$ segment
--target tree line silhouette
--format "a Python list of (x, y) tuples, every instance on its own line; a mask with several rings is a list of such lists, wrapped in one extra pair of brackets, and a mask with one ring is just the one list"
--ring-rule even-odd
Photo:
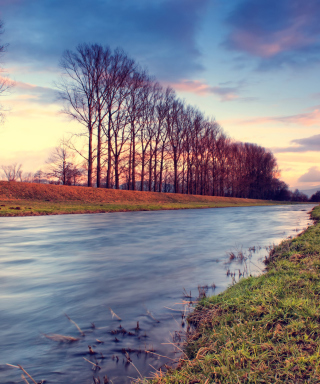
[[(291, 193), (287, 185), (279, 179), (279, 173), (275, 156), (268, 150), (255, 144), (237, 142), (228, 137), (215, 119), (206, 117), (199, 109), (178, 98), (174, 90), (169, 87), (165, 88), (154, 79), (120, 48), (114, 50), (97, 44), (81, 44), (74, 52), (69, 50), (65, 51), (61, 60), (62, 77), (57, 86), (60, 98), (64, 104), (63, 112), (82, 125), (82, 130), (68, 140), (64, 140), (51, 154), (47, 162), (49, 166), (49, 172), (38, 171), (34, 174), (23, 175), (21, 163), (1, 167), (8, 181), (48, 182), (66, 185), (82, 185), (121, 189), (161, 192), (283, 200), (306, 201), (308, 197), (297, 190)], [(12, 84), (5, 78), (0, 85), (0, 94), (5, 92)], [(76, 154), (84, 159), (81, 165), (76, 163)], [(5, 49), (5, 45), (0, 45), (0, 55)], [(0, 21), (0, 35), (2, 32), (2, 25)]]
[(69, 50), (64, 53), (61, 60), (62, 78), (58, 85), (60, 98), (64, 103), (64, 113), (81, 124), (84, 128), (77, 136), (86, 139), (86, 151), (79, 150), (72, 139), (66, 145), (83, 156), (87, 173), (87, 185), (110, 188), (160, 192), (241, 197), (248, 198), (279, 199), (287, 188), (286, 184), (279, 180), (279, 174), (276, 159), (271, 152), (256, 144), (236, 142), (228, 137), (213, 118), (208, 118), (197, 108), (187, 104), (176, 96), (175, 91), (171, 87), (164, 88), (121, 49), (112, 50), (97, 44), (81, 44), (74, 52)]

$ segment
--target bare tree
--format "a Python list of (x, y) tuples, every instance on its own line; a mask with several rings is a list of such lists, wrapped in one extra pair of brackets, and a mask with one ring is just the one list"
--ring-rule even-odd
[(84, 126), (87, 131), (82, 135), (86, 135), (88, 139), (88, 155), (87, 159), (88, 165), (88, 187), (92, 187), (92, 181), (94, 154), (93, 141), (93, 136), (95, 125), (98, 119), (96, 107), (96, 95), (95, 68), (94, 64), (95, 58), (92, 51), (88, 45), (79, 45), (75, 53), (69, 50), (65, 51), (61, 60), (60, 65), (64, 73), (61, 81), (57, 85), (59, 92), (60, 99), (64, 101), (65, 105), (63, 112)]
[(59, 147), (56, 147), (52, 152), (46, 163), (49, 165), (49, 171), (47, 174), (48, 177), (57, 179), (60, 184), (64, 185), (75, 185), (78, 179), (82, 176), (83, 172), (78, 165), (74, 164), (75, 160), (75, 155), (66, 144), (62, 141)]
[[(2, 67), (0, 67), (0, 97), (6, 95), (8, 90), (13, 87), (14, 83), (13, 81), (12, 81), (7, 77), (3, 75), (4, 71)], [(2, 57), (8, 45), (6, 44), (0, 43), (0, 64), (2, 61)], [(4, 108), (0, 103), (0, 122), (4, 122)], [(0, 19), (0, 35), (4, 34), (3, 23)]]
[(120, 156), (123, 150), (125, 144), (129, 138), (127, 134), (127, 125), (129, 122), (127, 111), (125, 107), (126, 100), (130, 93), (130, 87), (136, 71), (136, 63), (126, 55), (125, 52), (118, 48), (113, 53), (109, 68), (106, 68), (105, 75), (105, 80), (107, 85), (105, 95), (104, 93), (105, 108), (107, 117), (107, 121), (104, 125), (104, 130), (107, 140), (107, 170), (106, 187), (111, 189), (111, 171), (114, 167), (116, 188), (119, 188), (119, 166)]
[(169, 88), (165, 90), (120, 49), (112, 51), (99, 45), (79, 45), (75, 53), (66, 50), (61, 63), (64, 73), (63, 79), (59, 86), (61, 99), (65, 101), (65, 112), (84, 126), (86, 131), (76, 135), (80, 138), (86, 137), (86, 155), (70, 141), (65, 149), (57, 149), (51, 162), (55, 166), (52, 174), (64, 184), (70, 183), (69, 173), (77, 169), (66, 151), (71, 148), (85, 159), (89, 186), (93, 185), (95, 174), (97, 187), (101, 187), (101, 181), (105, 177), (107, 188), (124, 188), (136, 190), (140, 175), (140, 184), (139, 189), (152, 191), (257, 198), (272, 198), (272, 196), (287, 196), (286, 187), (280, 181), (276, 161), (273, 155), (263, 148), (253, 144), (235, 142), (224, 134), (222, 129), (212, 118), (208, 118), (200, 111), (177, 98), (173, 89)]
[(34, 173), (33, 178), (33, 182), (36, 183), (40, 183), (38, 184), (44, 183), (48, 183), (47, 176), (46, 178), (46, 173), (40, 169)]
[(14, 164), (6, 166), (2, 166), (2, 169), (4, 173), (7, 180), (7, 181), (11, 182), (12, 181), (18, 181), (18, 180), (22, 181), (22, 165), (20, 164), (14, 163)]

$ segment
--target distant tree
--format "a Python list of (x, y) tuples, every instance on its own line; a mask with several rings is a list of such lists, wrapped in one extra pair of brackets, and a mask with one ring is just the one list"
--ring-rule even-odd
[(40, 169), (34, 173), (33, 178), (33, 182), (36, 183), (47, 183), (48, 181), (46, 177), (46, 173), (44, 172)]
[(308, 200), (308, 196), (305, 194), (301, 192), (297, 189), (293, 192), (292, 197), (292, 201), (301, 202), (307, 202)]
[(58, 148), (57, 146), (52, 152), (47, 162), (49, 165), (49, 171), (46, 175), (50, 178), (55, 178), (59, 180), (59, 184), (66, 185), (75, 185), (78, 179), (82, 176), (83, 172), (78, 166), (74, 164), (75, 158), (75, 154), (68, 147), (63, 141)]
[(32, 172), (29, 172), (22, 175), (22, 180), (23, 182), (32, 183), (34, 179), (33, 174)]
[(311, 196), (310, 201), (313, 202), (320, 202), (320, 191), (317, 191), (316, 193)]
[(22, 181), (22, 165), (20, 164), (14, 163), (14, 164), (6, 166), (3, 166), (1, 167), (5, 175), (5, 177), (9, 182), (12, 181)]
[(278, 201), (290, 201), (292, 198), (292, 193), (289, 189), (288, 185), (284, 182), (280, 180), (276, 179), (274, 179), (271, 185), (270, 196), (268, 196), (270, 199)]

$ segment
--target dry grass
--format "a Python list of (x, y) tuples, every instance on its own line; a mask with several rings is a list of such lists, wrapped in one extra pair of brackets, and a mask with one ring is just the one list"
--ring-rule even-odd
[(224, 197), (192, 195), (165, 193), (118, 190), (111, 189), (62, 186), (42, 184), (0, 181), (0, 216), (20, 216), (78, 213), (91, 213), (125, 211), (200, 208), (208, 208), (238, 206), (268, 205), (275, 204), (275, 202), (261, 200)]

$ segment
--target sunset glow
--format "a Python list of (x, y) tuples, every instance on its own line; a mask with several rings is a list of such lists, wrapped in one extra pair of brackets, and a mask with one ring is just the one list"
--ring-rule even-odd
[[(56, 146), (62, 137), (79, 130), (78, 125), (61, 114), (61, 105), (57, 98), (55, 84), (60, 78), (59, 61), (64, 49), (74, 49), (78, 43), (90, 41), (113, 47), (120, 46), (151, 72), (162, 84), (172, 86), (181, 98), (194, 105), (219, 122), (229, 136), (239, 141), (256, 143), (271, 149), (276, 155), (282, 179), (293, 188), (308, 189), (320, 184), (319, 173), (309, 171), (316, 168), (320, 158), (318, 154), (320, 144), (299, 146), (296, 141), (311, 138), (319, 132), (320, 102), (319, 60), (320, 55), (318, 47), (320, 33), (317, 20), (320, 15), (320, 5), (307, 1), (309, 5), (293, 8), (289, 0), (253, 2), (249, 0), (233, 0), (226, 5), (223, 1), (178, 1), (160, 0), (151, 3), (143, 0), (122, 7), (111, 1), (88, 6), (87, 0), (80, 1), (77, 11), (59, 0), (53, 4), (38, 0), (32, 3), (21, 1), (0, 1), (1, 7), (0, 17), (5, 22), (5, 32), (1, 39), (9, 44), (7, 51), (3, 57), (5, 70), (16, 85), (1, 101), (6, 110), (6, 121), (0, 130), (0, 164), (22, 163), (25, 171), (35, 171), (43, 166), (51, 149)], [(274, 17), (274, 22), (269, 24), (270, 17)]]

